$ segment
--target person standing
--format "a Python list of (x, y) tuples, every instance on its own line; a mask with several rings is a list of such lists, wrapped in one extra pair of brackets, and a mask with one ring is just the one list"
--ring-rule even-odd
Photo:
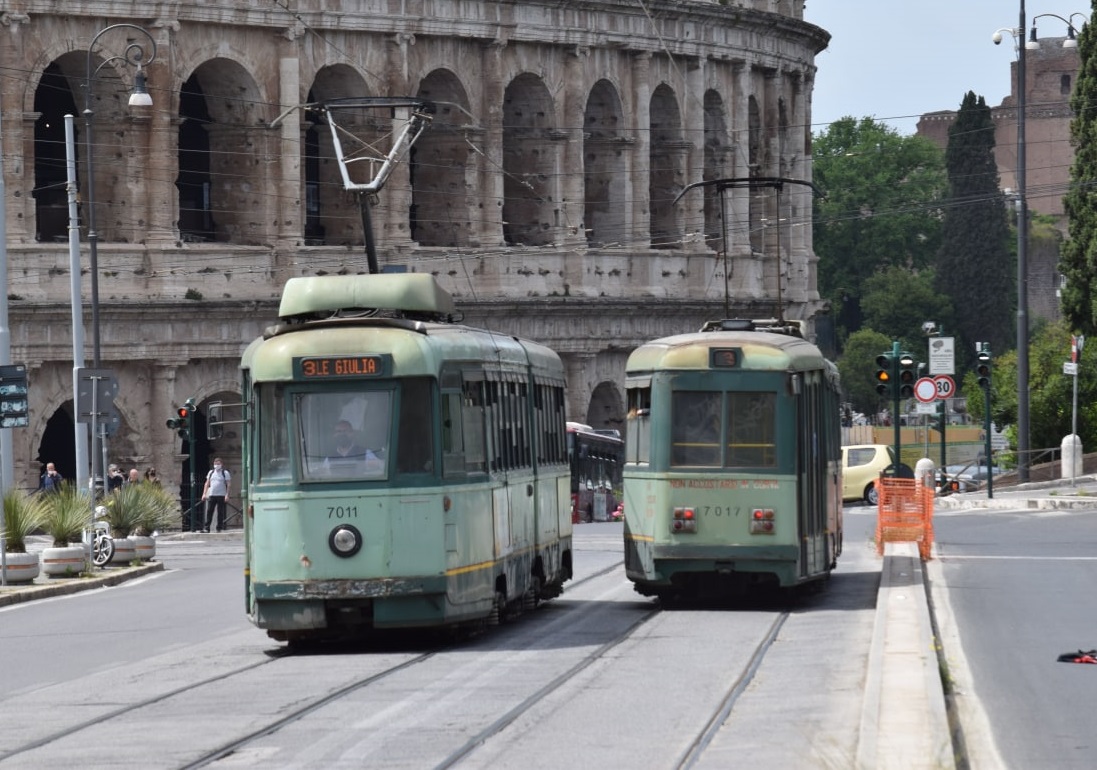
[(50, 462), (46, 464), (46, 471), (41, 475), (39, 490), (46, 492), (59, 491), (61, 483), (64, 481), (63, 477), (57, 472), (54, 463)]
[(224, 531), (227, 501), (230, 494), (231, 473), (224, 468), (221, 458), (215, 458), (213, 469), (208, 472), (201, 500), (205, 501), (205, 523), (202, 531), (208, 533), (213, 522), (213, 518), (215, 511), (217, 517), (216, 532)]
[(110, 464), (107, 480), (107, 490), (108, 494), (116, 490), (121, 488), (125, 479), (118, 465), (114, 464)]
[(128, 478), (126, 481), (127, 485), (136, 485), (140, 483), (141, 479), (140, 474), (137, 468), (132, 468), (129, 472)]

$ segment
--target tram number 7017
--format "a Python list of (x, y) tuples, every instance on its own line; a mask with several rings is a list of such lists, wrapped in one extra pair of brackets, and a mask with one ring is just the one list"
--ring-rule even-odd
[(738, 517), (740, 512), (740, 507), (702, 506), (696, 509), (697, 513), (706, 517), (710, 516), (721, 517), (725, 516), (730, 517)]
[(341, 519), (358, 518), (358, 513), (357, 506), (328, 506), (328, 519)]

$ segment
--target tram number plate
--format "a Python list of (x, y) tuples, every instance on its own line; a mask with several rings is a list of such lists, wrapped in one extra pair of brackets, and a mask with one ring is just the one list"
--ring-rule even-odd
[(358, 518), (358, 513), (357, 506), (328, 506), (328, 515), (329, 519), (339, 519)]

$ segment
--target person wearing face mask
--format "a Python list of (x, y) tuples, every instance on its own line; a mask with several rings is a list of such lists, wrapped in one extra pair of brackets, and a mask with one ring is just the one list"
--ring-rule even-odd
[(325, 458), (325, 466), (329, 474), (343, 476), (358, 475), (364, 472), (374, 472), (383, 469), (383, 463), (373, 451), (356, 443), (352, 426), (347, 420), (340, 420), (334, 427), (334, 451)]
[(221, 458), (216, 458), (212, 469), (208, 472), (201, 500), (205, 501), (205, 519), (203, 532), (209, 533), (215, 511), (217, 516), (216, 527), (216, 532), (223, 532), (225, 525), (226, 506), (230, 491), (231, 473), (224, 469)]

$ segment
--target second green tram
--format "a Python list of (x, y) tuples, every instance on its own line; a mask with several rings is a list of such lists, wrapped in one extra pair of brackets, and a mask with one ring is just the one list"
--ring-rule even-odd
[(842, 526), (839, 380), (836, 367), (803, 338), (796, 322), (732, 320), (707, 323), (702, 331), (655, 340), (637, 348), (627, 360), (626, 383), (628, 413), (623, 481), (625, 521), (624, 540), (626, 573), (639, 593), (667, 599), (734, 595), (764, 583), (787, 588), (828, 577), (842, 549)]

